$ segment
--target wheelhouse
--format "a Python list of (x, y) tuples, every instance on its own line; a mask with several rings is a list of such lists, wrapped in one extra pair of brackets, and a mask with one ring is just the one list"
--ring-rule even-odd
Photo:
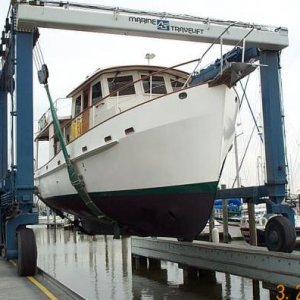
[[(71, 142), (92, 128), (112, 117), (136, 106), (163, 96), (177, 91), (183, 88), (188, 78), (188, 73), (178, 70), (170, 68), (163, 68), (155, 66), (141, 66), (134, 65), (130, 66), (116, 67), (100, 70), (98, 70), (66, 96), (71, 99), (71, 116), (60, 118), (63, 133), (67, 144)], [(50, 142), (50, 158), (56, 155), (60, 149), (60, 145), (55, 136), (50, 113), (48, 112), (43, 115), (39, 122), (39, 132), (36, 138), (37, 141), (41, 140)]]

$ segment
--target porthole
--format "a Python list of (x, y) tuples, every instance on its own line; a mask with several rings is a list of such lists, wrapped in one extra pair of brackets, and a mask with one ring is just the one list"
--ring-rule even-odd
[(112, 140), (112, 137), (110, 136), (106, 136), (104, 139), (104, 140), (106, 143)]
[(181, 99), (182, 100), (187, 98), (187, 93), (185, 92), (182, 92), (181, 94), (180, 92), (178, 96), (180, 100)]
[(125, 129), (125, 134), (127, 135), (133, 133), (134, 133), (134, 128), (132, 127)]

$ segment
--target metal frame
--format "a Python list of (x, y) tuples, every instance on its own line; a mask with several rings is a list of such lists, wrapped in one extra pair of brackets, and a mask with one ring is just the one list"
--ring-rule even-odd
[(29, 211), (33, 201), (33, 190), (34, 186), (33, 181), (33, 114), (33, 84), (32, 80), (33, 76), (33, 61), (32, 57), (33, 39), (33, 33), (16, 32), (16, 100), (17, 98), (16, 107), (17, 116), (16, 133), (16, 157), (17, 161), (16, 184), (17, 198), (22, 204), (27, 213)]
[[(0, 137), (0, 150), (1, 154), (0, 163), (0, 177), (1, 179), (6, 177), (7, 167), (7, 115), (7, 96), (6, 92), (5, 92), (0, 89), (0, 126), (1, 130)], [(2, 187), (2, 182), (0, 182), (0, 190)]]
[[(263, 65), (260, 69), (261, 79), (262, 101), (264, 128), (265, 151), (267, 180), (265, 186), (260, 186), (237, 188), (218, 191), (216, 197), (225, 199), (228, 198), (240, 197), (244, 198), (247, 202), (257, 203), (267, 203), (267, 213), (274, 214), (281, 214), (285, 216), (295, 225), (294, 211), (290, 206), (282, 203), (286, 195), (286, 187), (287, 181), (285, 155), (283, 128), (282, 100), (281, 97), (281, 83), (279, 59), (280, 53), (277, 51), (262, 50), (259, 57), (260, 63)], [(265, 197), (270, 197), (266, 201)]]
[(277, 28), (263, 25), (255, 25), (247, 23), (237, 22), (227, 22), (218, 20), (184, 16), (180, 15), (173, 15), (166, 13), (158, 13), (108, 7), (97, 5), (90, 5), (86, 6), (78, 4), (63, 1), (57, 2), (50, 1), (48, 6), (46, 0), (42, 6), (34, 5), (30, 5), (19, 0), (17, 16), (17, 26), (19, 30), (32, 30), (36, 27), (40, 27), (71, 30), (75, 30), (125, 35), (139, 36), (209, 43), (213, 43), (225, 29), (227, 34), (223, 36), (223, 44), (235, 45), (243, 40), (247, 34), (247, 47), (257, 47), (270, 50), (280, 50), (288, 46), (288, 33), (286, 28), (282, 27)]
[[(288, 34), (285, 28), (277, 28), (239, 23), (231, 23), (214, 20), (195, 18), (185, 18), (168, 14), (150, 13), (110, 8), (96, 7), (91, 10), (71, 7), (69, 3), (58, 2), (56, 7), (47, 6), (47, 2), (31, 2), (32, 6), (23, 1), (13, 1), (17, 7), (17, 32), (13, 31), (13, 26), (9, 29), (5, 28), (6, 32), (10, 32), (9, 38), (4, 38), (1, 43), (6, 43), (6, 51), (0, 51), (4, 56), (9, 52), (3, 68), (0, 73), (0, 123), (2, 130), (0, 141), (1, 156), (0, 163), (0, 193), (1, 197), (0, 214), (0, 231), (6, 231), (6, 240), (0, 243), (6, 242), (7, 258), (16, 257), (17, 253), (16, 249), (15, 232), (20, 226), (37, 223), (38, 218), (37, 213), (33, 212), (33, 126), (32, 54), (33, 42), (33, 27), (44, 27), (62, 29), (80, 30), (161, 38), (235, 45), (239, 42), (247, 43), (247, 47), (252, 46), (263, 48), (260, 58), (261, 63), (269, 67), (261, 67), (261, 78), (262, 86), (265, 145), (267, 168), (267, 182), (265, 186), (243, 188), (239, 189), (223, 190), (217, 193), (217, 198), (240, 197), (256, 203), (266, 201), (262, 198), (269, 195), (268, 211), (285, 214), (294, 223), (293, 211), (288, 207), (281, 204), (285, 195), (286, 179), (280, 86), (280, 78), (278, 62), (279, 51), (288, 45)], [(17, 165), (12, 167), (12, 171), (7, 178), (7, 116), (5, 116), (8, 89), (13, 93), (12, 80), (13, 76), (16, 62), (16, 92), (17, 112), (12, 112), (16, 117), (16, 155)], [(3, 220), (3, 201), (10, 198), (12, 193), (12, 200), (18, 204), (21, 214), (8, 220)], [(186, 29), (178, 31), (172, 29), (176, 27)], [(227, 34), (221, 36), (222, 32)]]
[[(32, 80), (33, 74), (32, 56), (33, 40), (33, 33), (15, 32), (11, 28), (7, 33), (10, 37), (6, 42), (6, 50), (4, 55), (7, 55), (3, 69), (1, 73), (1, 82), (2, 82), (0, 95), (1, 123), (2, 132), (0, 140), (1, 153), (0, 174), (0, 214), (0, 242), (5, 250), (5, 258), (10, 259), (18, 258), (17, 241), (17, 237), (16, 232), (21, 228), (27, 225), (38, 223), (38, 214), (33, 207), (33, 194), (34, 190), (33, 177), (33, 84)], [(15, 140), (11, 141), (15, 148), (16, 164), (11, 166), (11, 171), (9, 172), (7, 153), (8, 143), (7, 130), (8, 126), (7, 109), (7, 99), (8, 92), (16, 95), (15, 110), (10, 112), (13, 118), (16, 129)], [(16, 89), (14, 92), (14, 75), (15, 74)]]

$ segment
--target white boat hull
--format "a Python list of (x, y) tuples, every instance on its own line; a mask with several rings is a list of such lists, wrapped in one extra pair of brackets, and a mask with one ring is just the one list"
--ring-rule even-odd
[[(234, 92), (223, 85), (209, 89), (206, 84), (170, 94), (142, 104), (115, 116), (91, 129), (68, 145), (67, 149), (79, 172), (83, 177), (87, 190), (95, 202), (103, 211), (122, 225), (128, 226), (136, 233), (146, 235), (155, 235), (174, 236), (177, 229), (177, 236), (194, 235), (203, 229), (210, 214), (222, 164), (232, 142), (238, 105)], [(87, 218), (92, 215), (84, 206), (70, 182), (62, 154), (61, 152), (35, 173), (36, 184), (44, 201), (55, 207)], [(182, 215), (182, 210), (187, 210), (183, 219), (185, 223), (193, 213), (200, 221), (193, 221), (191, 227), (195, 227), (191, 234), (177, 228), (168, 230), (160, 227), (170, 228), (167, 224), (170, 220), (163, 215), (168, 214), (178, 223), (182, 223), (177, 215)], [(128, 210), (129, 206), (134, 213), (143, 215), (142, 210), (156, 210), (149, 214), (157, 217), (138, 222)], [(179, 93), (187, 93), (186, 99), (180, 99)], [(110, 136), (111, 140), (105, 143), (105, 138)], [(133, 132), (126, 134), (129, 128)], [(76, 205), (71, 201), (76, 198)], [(191, 201), (185, 206), (184, 201)], [(156, 222), (159, 226), (150, 225)], [(165, 212), (159, 212), (164, 207)], [(165, 218), (165, 222), (158, 219)], [(135, 226), (134, 222), (140, 224)]]

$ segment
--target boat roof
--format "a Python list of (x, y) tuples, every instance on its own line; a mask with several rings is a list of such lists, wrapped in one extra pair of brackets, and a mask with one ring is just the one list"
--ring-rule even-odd
[(186, 77), (190, 74), (189, 73), (177, 69), (160, 66), (146, 65), (128, 65), (124, 66), (117, 66), (104, 69), (98, 69), (90, 76), (78, 86), (70, 92), (67, 96), (68, 97), (72, 97), (80, 91), (85, 85), (89, 84), (95, 80), (95, 79), (101, 75), (108, 73), (118, 72), (129, 71), (138, 71), (157, 72), (161, 71), (161, 73), (167, 73), (171, 75), (182, 77)]

